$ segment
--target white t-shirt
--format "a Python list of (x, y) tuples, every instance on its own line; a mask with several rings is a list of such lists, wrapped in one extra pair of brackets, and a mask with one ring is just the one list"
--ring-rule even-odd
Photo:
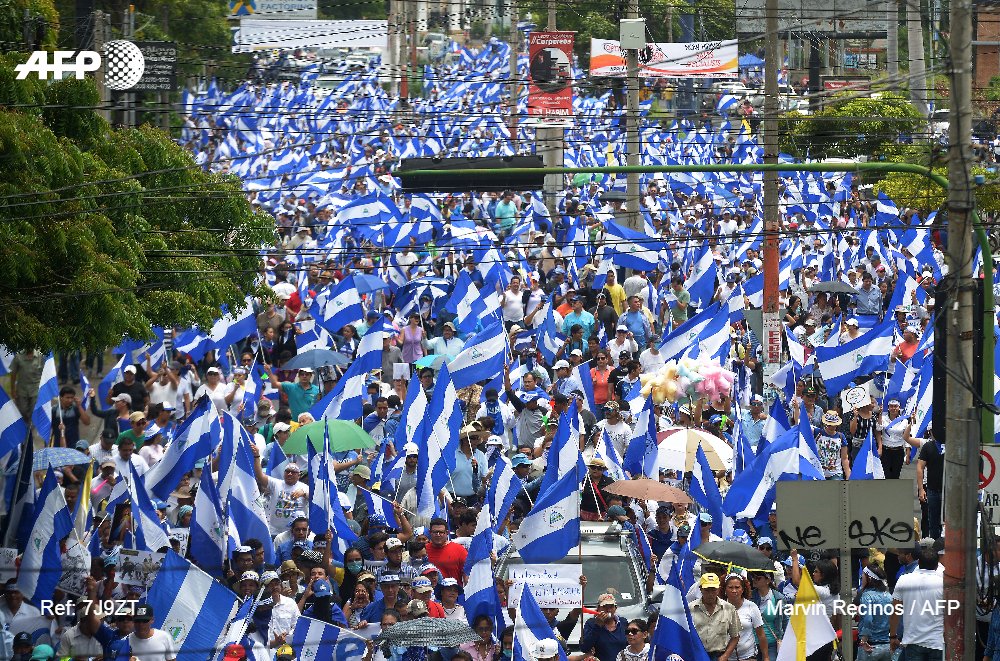
[(197, 390), (192, 401), (198, 401), (203, 395), (208, 394), (219, 413), (229, 410), (225, 401), (225, 397), (228, 385), (220, 380), (213, 391), (207, 383), (203, 383)]
[(650, 374), (656, 372), (665, 364), (664, 355), (660, 352), (653, 354), (651, 349), (648, 348), (640, 354), (639, 360), (641, 368), (643, 374)]
[[(224, 397), (235, 391), (236, 394), (234, 395), (231, 403), (226, 410), (233, 415), (239, 417), (241, 413), (246, 392), (245, 388), (234, 383), (227, 384)], [(225, 403), (225, 399), (223, 397), (223, 403)]]
[(736, 651), (736, 659), (756, 658), (758, 645), (756, 629), (763, 626), (762, 616), (758, 606), (748, 599), (744, 599), (743, 603), (737, 611), (741, 624), (741, 629)]
[(613, 425), (609, 424), (607, 420), (603, 420), (596, 426), (602, 430), (607, 430), (610, 438), (614, 446), (620, 457), (624, 457), (626, 448), (632, 436), (632, 428), (622, 420)]
[(526, 313), (522, 302), (523, 290), (515, 292), (509, 290), (504, 292), (501, 301), (503, 313), (503, 320), (511, 322), (522, 322)]
[(899, 578), (895, 586), (892, 597), (901, 603), (903, 608), (903, 638), (901, 642), (904, 646), (913, 644), (938, 650), (944, 650), (943, 633), (944, 614), (940, 606), (943, 602), (943, 575), (937, 571), (918, 569)]
[[(299, 482), (293, 485), (288, 485), (283, 479), (279, 479), (269, 476), (266, 493), (267, 501), (265, 508), (268, 514), (271, 533), (275, 535), (287, 529), (289, 523), (292, 519), (293, 514), (297, 511), (307, 512), (309, 500), (309, 486)], [(297, 498), (292, 498), (291, 494), (297, 491), (304, 492), (304, 496)]]
[(149, 390), (149, 402), (150, 406), (161, 403), (168, 402), (176, 406), (178, 392), (178, 388), (168, 381), (166, 385), (161, 384), (157, 379)]
[(177, 654), (171, 636), (162, 630), (152, 629), (150, 639), (141, 639), (134, 633), (128, 635), (128, 642), (130, 649), (130, 656), (136, 658), (140, 661), (168, 661), (176, 658)]

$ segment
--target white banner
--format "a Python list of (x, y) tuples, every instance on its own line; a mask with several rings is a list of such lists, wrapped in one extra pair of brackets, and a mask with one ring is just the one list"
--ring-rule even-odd
[(523, 589), (528, 585), (540, 608), (572, 608), (581, 607), (583, 602), (583, 588), (580, 582), (582, 571), (582, 564), (555, 564), (547, 565), (526, 564), (522, 565), (510, 565), (507, 576), (513, 583), (510, 593), (510, 607), (518, 608)]
[[(665, 77), (678, 78), (729, 78), (734, 79), (738, 77), (738, 42), (734, 40), (725, 41), (680, 43), (649, 43), (639, 54), (639, 76), (645, 78)], [(623, 77), (626, 72), (625, 55), (617, 40), (591, 39), (590, 75), (594, 77)]]
[(245, 18), (240, 21), (240, 28), (233, 32), (233, 52), (251, 52), (256, 50), (342, 47), (349, 48), (388, 48), (388, 26), (386, 20), (278, 20)]

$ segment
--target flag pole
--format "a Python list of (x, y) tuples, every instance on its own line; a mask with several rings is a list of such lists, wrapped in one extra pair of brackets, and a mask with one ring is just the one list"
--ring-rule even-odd
[(393, 503), (395, 505), (399, 505), (402, 511), (413, 516), (419, 516), (419, 515), (403, 507), (394, 501), (387, 498), (362, 486), (353, 485), (358, 489), (366, 492), (374, 496)]

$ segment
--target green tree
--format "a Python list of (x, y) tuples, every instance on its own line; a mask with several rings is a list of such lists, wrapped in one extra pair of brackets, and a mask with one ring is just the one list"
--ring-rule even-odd
[(897, 145), (900, 135), (911, 135), (920, 130), (926, 121), (904, 96), (892, 93), (883, 93), (880, 98), (834, 97), (829, 106), (810, 116), (793, 114), (786, 118), (785, 125), (789, 130), (781, 132), (781, 151), (800, 157), (808, 155), (813, 158), (835, 157), (850, 158), (860, 156), (875, 158), (890, 156), (898, 151)]
[[(918, 175), (906, 173), (891, 173), (875, 184), (876, 190), (884, 192), (900, 208), (904, 207), (918, 209), (925, 218), (929, 212), (939, 209), (946, 201), (947, 191), (928, 178)], [(973, 167), (973, 175), (983, 174), (988, 181), (994, 179), (991, 183), (976, 188), (975, 192), (977, 207), (980, 211), (1000, 212), (1000, 184), (996, 183), (995, 176), (982, 167)], [(947, 167), (936, 167), (933, 172), (947, 178)]]
[(13, 349), (101, 349), (118, 343), (123, 336), (149, 337), (151, 326), (210, 325), (225, 304), (234, 310), (242, 306), (246, 295), (255, 291), (258, 246), (273, 239), (273, 220), (252, 211), (236, 180), (204, 172), (165, 134), (150, 127), (115, 131), (91, 111), (71, 107), (93, 99), (96, 92), (89, 81), (66, 81), (47, 89), (46, 98), (56, 103), (42, 113), (17, 111), (13, 103), (32, 96), (31, 86), (7, 85), (9, 67), (0, 66), (0, 133), (0, 267), (5, 286), (0, 294), (0, 342)]

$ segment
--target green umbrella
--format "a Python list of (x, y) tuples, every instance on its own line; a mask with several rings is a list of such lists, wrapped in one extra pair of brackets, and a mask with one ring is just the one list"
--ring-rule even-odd
[(351, 450), (357, 450), (375, 447), (375, 442), (362, 428), (350, 421), (333, 420), (320, 420), (300, 427), (289, 437), (282, 449), (286, 455), (302, 455), (307, 454), (306, 443), (308, 438), (316, 450), (322, 452), (325, 428), (329, 430), (331, 451), (336, 452)]
[(592, 175), (589, 173), (579, 173), (574, 176), (572, 182), (574, 186), (579, 187), (585, 186), (591, 181)]

